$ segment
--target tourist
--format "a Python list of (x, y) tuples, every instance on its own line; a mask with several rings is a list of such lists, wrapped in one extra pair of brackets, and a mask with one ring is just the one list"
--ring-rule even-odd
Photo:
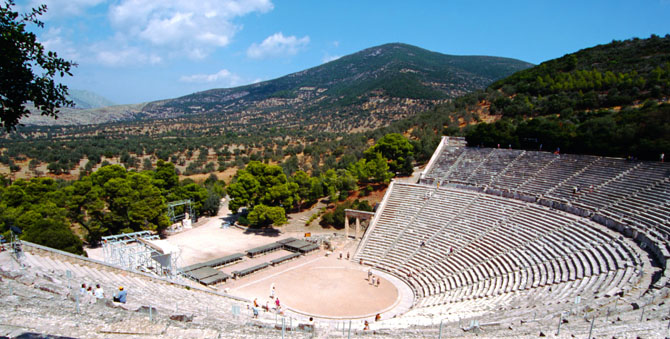
[(366, 319), (364, 322), (364, 330), (369, 330), (369, 323)]
[(86, 293), (87, 289), (87, 287), (85, 283), (82, 283), (80, 290), (80, 296), (82, 296)]
[(275, 285), (273, 282), (271, 285), (270, 298), (273, 299), (274, 299), (275, 295)]
[(379, 321), (381, 320), (381, 316), (378, 312), (375, 317), (375, 321)]
[(92, 288), (92, 286), (88, 286), (85, 294), (84, 299), (82, 302), (87, 303), (95, 303), (95, 299), (94, 292)]
[(664, 153), (661, 153), (660, 156), (660, 161), (663, 162), (664, 162)]
[(126, 303), (127, 293), (124, 289), (123, 287), (119, 287), (119, 292), (113, 297), (113, 301), (115, 302), (124, 303), (124, 304)]
[(94, 293), (97, 300), (98, 299), (103, 299), (104, 297), (104, 291), (100, 284), (96, 284), (96, 288)]
[(252, 306), (253, 318), (257, 319), (259, 315), (259, 312), (257, 307), (255, 305), (253, 308)]
[(264, 309), (267, 313), (268, 312), (270, 311), (269, 302), (270, 301), (266, 301), (266, 303), (264, 307)]
[(281, 304), (279, 299), (278, 296), (275, 300), (275, 304), (277, 308), (277, 310), (279, 310), (281, 306)]
[(346, 259), (349, 260), (350, 258), (350, 252), (347, 252), (347, 254)]
[(343, 258), (343, 254), (341, 251), (339, 254), (339, 259), (341, 260)]
[(256, 297), (253, 301), (254, 307), (259, 307), (259, 305)]
[(376, 281), (376, 287), (379, 287), (380, 286), (380, 282), (381, 278), (378, 277)]
[(372, 274), (371, 269), (368, 269), (367, 276), (368, 283), (369, 282), (370, 282)]

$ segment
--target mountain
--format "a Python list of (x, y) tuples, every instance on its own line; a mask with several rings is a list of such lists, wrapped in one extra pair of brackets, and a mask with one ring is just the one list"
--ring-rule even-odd
[[(655, 160), (661, 153), (670, 151), (670, 34), (663, 37), (653, 35), (647, 39), (634, 38), (591, 47), (548, 61), (495, 82), (485, 90), (466, 95), (447, 105), (438, 105), (425, 119), (444, 121), (454, 127), (453, 120), (461, 119), (461, 126), (477, 124), (464, 130), (469, 144), (495, 147), (500, 144), (516, 148), (556, 150), (572, 153), (625, 157), (629, 156)], [(451, 128), (449, 132), (458, 133), (458, 129)]]
[(241, 87), (209, 90), (173, 99), (148, 103), (141, 111), (145, 118), (166, 118), (197, 114), (212, 114), (234, 119), (253, 119), (266, 118), (287, 127), (298, 122), (307, 125), (323, 125), (325, 118), (329, 123), (328, 129), (341, 131), (352, 128), (373, 128), (427, 109), (433, 105), (486, 86), (499, 79), (531, 66), (531, 64), (513, 59), (483, 56), (454, 56), (433, 52), (410, 45), (395, 43), (369, 48), (322, 65), (276, 79)]
[(75, 104), (75, 108), (82, 109), (98, 108), (116, 105), (115, 103), (95, 93), (85, 90), (69, 89), (68, 92), (69, 92), (68, 99), (73, 101)]
[(68, 99), (74, 102), (74, 107), (63, 107), (59, 108), (58, 118), (55, 120), (51, 117), (41, 115), (40, 111), (31, 104), (26, 105), (31, 111), (31, 115), (22, 118), (20, 122), (24, 125), (44, 126), (57, 125), (61, 126), (66, 125), (81, 125), (132, 120), (145, 104), (117, 105), (111, 101), (93, 92), (84, 90), (68, 89)]
[(21, 121), (26, 125), (100, 123), (120, 121), (175, 118), (189, 116), (208, 116), (204, 120), (225, 122), (244, 121), (265, 122), (274, 126), (293, 127), (297, 124), (335, 131), (347, 131), (353, 129), (372, 129), (425, 110), (434, 105), (486, 86), (515, 72), (533, 66), (528, 63), (514, 59), (484, 56), (457, 56), (441, 54), (405, 44), (393, 43), (370, 48), (309, 69), (272, 80), (234, 88), (213, 89), (176, 98), (135, 105), (114, 106), (97, 109), (92, 107), (109, 104), (89, 92), (71, 91), (78, 108), (90, 106), (88, 110), (61, 109), (60, 119), (56, 121), (34, 115)]

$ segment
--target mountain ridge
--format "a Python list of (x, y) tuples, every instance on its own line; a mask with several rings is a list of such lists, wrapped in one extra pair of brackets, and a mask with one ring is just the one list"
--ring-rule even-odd
[[(251, 115), (266, 113), (283, 115), (287, 117), (317, 120), (336, 114), (342, 119), (353, 113), (369, 112), (374, 114), (382, 112), (384, 123), (398, 119), (397, 112), (403, 112), (402, 117), (424, 110), (433, 104), (456, 97), (476, 89), (482, 88), (498, 79), (530, 66), (531, 64), (509, 58), (480, 56), (453, 56), (430, 51), (406, 44), (393, 43), (368, 48), (324, 64), (268, 81), (232, 88), (206, 90), (177, 98), (148, 103), (141, 111), (149, 116), (176, 117), (185, 115), (206, 113), (223, 114), (249, 110)], [(299, 109), (303, 114), (296, 116), (291, 113)], [(397, 99), (410, 99), (399, 103)], [(373, 124), (368, 128), (380, 126)]]
[(84, 109), (99, 108), (117, 105), (117, 104), (106, 98), (96, 93), (87, 90), (73, 89), (68, 89), (68, 99), (73, 101), (75, 105), (74, 108), (79, 109)]
[[(531, 64), (511, 58), (483, 56), (454, 56), (426, 50), (415, 46), (398, 43), (391, 43), (365, 49), (323, 64), (267, 81), (231, 88), (216, 88), (198, 92), (171, 99), (166, 99), (135, 105), (122, 105), (100, 109), (71, 111), (63, 108), (60, 121), (73, 124), (102, 123), (106, 122), (174, 118), (195, 115), (211, 115), (221, 119), (260, 119), (267, 117), (286, 120), (303, 120), (322, 129), (323, 118), (341, 121), (325, 128), (339, 131), (348, 128), (372, 129), (425, 110), (436, 104), (486, 86), (503, 77), (519, 70), (529, 68)], [(31, 117), (22, 122), (26, 124), (42, 125), (54, 120)]]

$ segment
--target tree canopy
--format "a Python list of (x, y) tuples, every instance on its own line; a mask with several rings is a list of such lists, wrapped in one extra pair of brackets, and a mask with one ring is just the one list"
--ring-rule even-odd
[(254, 225), (265, 225), (269, 219), (277, 225), (285, 222), (285, 211), (291, 208), (300, 200), (297, 193), (299, 186), (296, 182), (290, 182), (280, 166), (263, 164), (257, 161), (251, 161), (245, 168), (238, 171), (235, 179), (228, 189), (230, 199), (229, 204), (231, 211), (236, 212), (242, 207), (250, 207), (249, 221)]
[[(91, 174), (71, 182), (46, 178), (20, 179), (10, 183), (6, 180), (0, 180), (0, 232), (8, 233), (9, 224), (13, 224), (24, 229), (23, 239), (51, 247), (79, 254), (83, 254), (81, 237), (87, 240), (89, 244), (97, 244), (102, 236), (144, 230), (151, 230), (160, 233), (169, 226), (166, 202), (176, 200), (191, 199), (196, 214), (216, 214), (221, 197), (225, 194), (222, 183), (215, 179), (208, 179), (204, 186), (188, 180), (179, 181), (173, 164), (159, 161), (156, 171), (135, 172), (127, 170), (119, 165), (106, 165)], [(80, 229), (76, 236), (71, 229), (71, 224)]]
[[(37, 18), (47, 11), (46, 5), (42, 5), (25, 14), (20, 14), (11, 9), (15, 4), (13, 0), (7, 0), (0, 8), (0, 49), (3, 53), (0, 57), (0, 125), (9, 132), (13, 130), (18, 125), (21, 118), (30, 114), (30, 110), (25, 105), (30, 102), (41, 111), (42, 115), (57, 117), (57, 108), (64, 106), (72, 106), (73, 102), (67, 99), (67, 86), (55, 83), (54, 77), (59, 76), (72, 75), (70, 71), (76, 64), (58, 57), (56, 53), (51, 51), (45, 51), (43, 45), (38, 42), (35, 34), (26, 30), (26, 24), (34, 24), (41, 28), (45, 25)], [(40, 71), (44, 72), (40, 75), (35, 74)]]
[(365, 151), (365, 156), (367, 160), (375, 160), (375, 153), (379, 153), (384, 158), (389, 160), (389, 167), (392, 172), (396, 173), (400, 173), (404, 175), (411, 175), (413, 170), (414, 148), (412, 144), (402, 135), (398, 133), (390, 133), (385, 135), (380, 139), (371, 147)]

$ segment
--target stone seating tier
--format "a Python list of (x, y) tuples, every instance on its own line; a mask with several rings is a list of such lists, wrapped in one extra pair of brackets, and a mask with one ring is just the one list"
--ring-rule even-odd
[[(585, 293), (594, 298), (628, 286), (632, 272), (642, 264), (629, 243), (590, 220), (542, 206), (511, 199), (447, 187), (437, 187), (395, 183), (388, 197), (389, 203), (381, 214), (365, 246), (355, 256), (385, 271), (401, 273), (419, 296), (417, 305), (434, 305), (492, 296), (555, 285), (555, 293), (548, 297), (570, 298), (577, 293)], [(404, 223), (398, 223), (400, 213), (405, 214)]]

